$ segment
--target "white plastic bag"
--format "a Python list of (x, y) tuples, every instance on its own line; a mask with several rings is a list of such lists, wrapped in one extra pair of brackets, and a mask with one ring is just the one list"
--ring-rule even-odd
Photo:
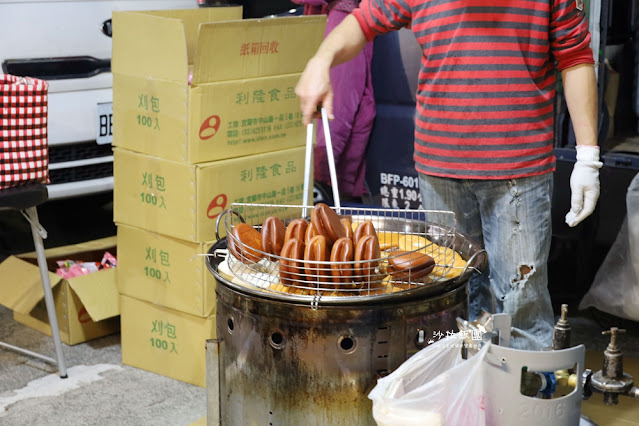
[(461, 359), (461, 347), (465, 340), (457, 333), (451, 336), (441, 339), (418, 352), (406, 361), (390, 375), (380, 379), (368, 396), (373, 402), (373, 417), (379, 426), (458, 426), (485, 426), (484, 395), (484, 361), (490, 344), (486, 344), (478, 353), (467, 360)]
[(626, 195), (627, 215), (615, 240), (598, 271), (591, 287), (584, 297), (579, 305), (580, 310), (592, 307), (615, 316), (639, 322), (639, 174), (631, 181)]

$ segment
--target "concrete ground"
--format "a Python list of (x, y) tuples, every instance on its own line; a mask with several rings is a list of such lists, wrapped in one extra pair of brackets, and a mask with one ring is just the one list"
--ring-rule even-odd
[[(69, 379), (58, 379), (56, 366), (0, 347), (0, 425), (155, 425), (188, 425), (206, 416), (206, 389), (121, 364), (120, 334), (116, 334), (74, 346), (62, 345), (69, 373)], [(49, 201), (38, 208), (39, 218), (50, 236), (44, 241), (46, 249), (115, 235), (112, 195), (107, 193), (68, 200)], [(55, 358), (53, 339), (13, 320), (13, 312), (0, 305), (0, 341)], [(0, 211), (0, 262), (8, 255), (34, 251), (29, 224), (17, 211)]]
[[(206, 389), (121, 364), (120, 334), (116, 334), (74, 346), (62, 345), (70, 377), (64, 380), (57, 377), (57, 366), (0, 347), (0, 425), (136, 425), (188, 425), (206, 416)], [(0, 306), (0, 341), (53, 357), (55, 353), (53, 342), (50, 337), (14, 321), (12, 311)], [(31, 382), (35, 389), (27, 388)]]

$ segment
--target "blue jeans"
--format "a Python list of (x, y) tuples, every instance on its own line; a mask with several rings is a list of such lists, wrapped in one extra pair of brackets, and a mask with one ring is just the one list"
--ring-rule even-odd
[(551, 240), (551, 202), (553, 186), (552, 172), (537, 176), (508, 180), (478, 180), (442, 178), (419, 174), (419, 181), (423, 209), (453, 211), (456, 216), (456, 230), (482, 245), (488, 254), (488, 268), (481, 274), (477, 274), (469, 280), (469, 320), (474, 321), (483, 310), (493, 313), (507, 313), (512, 317), (511, 347), (518, 349), (539, 350), (551, 346), (554, 318), (550, 295), (547, 286), (547, 263)]

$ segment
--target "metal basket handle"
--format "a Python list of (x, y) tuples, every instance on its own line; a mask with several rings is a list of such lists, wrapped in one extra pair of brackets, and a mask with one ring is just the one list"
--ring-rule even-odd
[(216, 240), (220, 240), (219, 228), (221, 220), (222, 217), (228, 215), (226, 214), (230, 213), (234, 214), (239, 217), (240, 221), (245, 224), (245, 221), (243, 217), (242, 217), (240, 213), (232, 209), (226, 209), (220, 213), (217, 218), (215, 227), (216, 231), (215, 236), (216, 234)]
[[(328, 117), (325, 108), (321, 108), (321, 115), (325, 139), (331, 184), (335, 209), (339, 212), (341, 207), (336, 170)], [(310, 180), (310, 176), (312, 168), (314, 125), (312, 121), (307, 126), (305, 161), (304, 175), (303, 202), (304, 207), (302, 213), (302, 217), (307, 217), (307, 206), (311, 206), (310, 193), (311, 195)]]
[(481, 249), (474, 253), (468, 260), (462, 271), (455, 281), (456, 285), (459, 282), (467, 271), (469, 267), (469, 266), (475, 258), (479, 255), (483, 255), (483, 259), (480, 264), (484, 264), (487, 260), (487, 253), (485, 249)]
[(326, 109), (322, 107), (321, 110), (321, 114), (324, 132), (327, 154), (331, 184), (333, 194), (334, 206), (339, 214), (341, 208), (340, 199), (338, 188), (338, 181), (336, 175), (336, 170), (331, 137), (329, 126), (329, 122)]

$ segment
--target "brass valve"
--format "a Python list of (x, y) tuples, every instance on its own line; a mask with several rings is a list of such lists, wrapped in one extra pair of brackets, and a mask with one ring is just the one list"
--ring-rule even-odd
[(603, 368), (592, 375), (591, 384), (593, 390), (604, 394), (604, 402), (608, 405), (617, 405), (619, 394), (629, 394), (633, 386), (633, 378), (628, 374), (623, 372), (623, 354), (616, 342), (618, 334), (625, 333), (626, 330), (613, 327), (608, 331), (603, 331), (602, 334), (611, 336), (609, 345), (604, 352)]

